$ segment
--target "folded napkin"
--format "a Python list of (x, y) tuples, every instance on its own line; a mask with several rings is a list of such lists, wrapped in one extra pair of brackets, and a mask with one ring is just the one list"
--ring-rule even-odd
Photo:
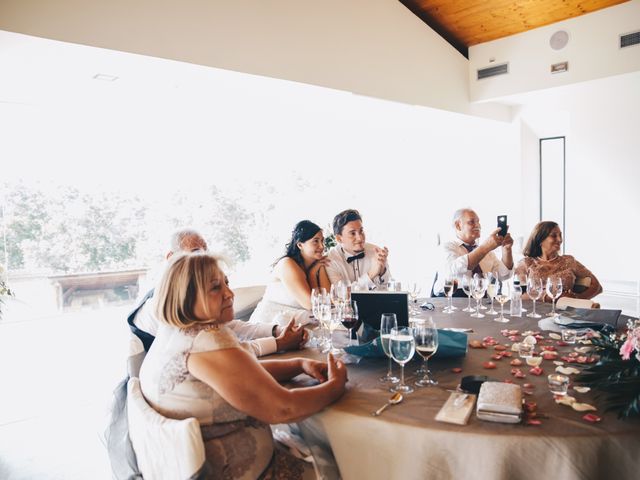
[(522, 413), (522, 391), (519, 385), (500, 382), (484, 382), (480, 388), (478, 398), (476, 415), (478, 419), (495, 422), (504, 423), (516, 423), (520, 422)]
[[(439, 345), (437, 350), (432, 358), (447, 358), (462, 357), (466, 355), (468, 342), (466, 333), (438, 329), (438, 335)], [(381, 345), (378, 331), (370, 328), (364, 330), (361, 338), (367, 343), (361, 343), (360, 345), (348, 346), (344, 348), (347, 353), (364, 357), (386, 357)], [(371, 341), (366, 342), (366, 339), (374, 337)]]

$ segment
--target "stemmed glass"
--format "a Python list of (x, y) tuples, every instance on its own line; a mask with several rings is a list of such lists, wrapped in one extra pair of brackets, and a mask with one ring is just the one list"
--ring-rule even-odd
[(497, 322), (504, 323), (509, 322), (509, 319), (504, 317), (504, 304), (510, 300), (510, 290), (511, 284), (509, 279), (503, 281), (503, 280), (498, 279), (496, 285), (497, 288), (496, 297), (501, 306), (501, 311), (499, 317), (493, 320)]
[(420, 313), (416, 305), (418, 296), (421, 291), (420, 286), (415, 282), (409, 284), (408, 294), (411, 300), (411, 310), (413, 315)]
[(527, 280), (527, 293), (533, 302), (533, 309), (531, 313), (527, 314), (527, 317), (534, 318), (541, 318), (541, 315), (536, 313), (536, 301), (542, 297), (543, 293), (543, 284), (540, 278), (533, 275), (530, 275)]
[(557, 299), (561, 296), (563, 289), (562, 279), (558, 276), (552, 276), (547, 279), (546, 286), (546, 292), (548, 296), (552, 299), (552, 310), (549, 316), (554, 317), (558, 316), (555, 310), (555, 304)]
[(454, 308), (452, 304), (452, 298), (455, 288), (455, 278), (451, 277), (446, 277), (444, 283), (444, 291), (445, 295), (448, 299), (448, 304), (443, 311), (445, 313), (450, 314), (454, 312)]
[(332, 311), (330, 299), (328, 295), (324, 295), (319, 305), (318, 310), (319, 315), (318, 319), (324, 332), (325, 332), (323, 344), (324, 347), (322, 351), (324, 353), (330, 352), (333, 348), (331, 336)]
[(337, 326), (341, 323), (343, 312), (344, 306), (345, 304), (340, 300), (335, 309), (332, 310), (330, 309), (329, 319), (327, 324), (329, 333), (328, 352), (334, 355), (340, 354), (342, 351), (333, 346), (333, 334)]
[(464, 292), (468, 297), (468, 306), (461, 311), (468, 312), (473, 312), (474, 310), (470, 304), (472, 292), (471, 293), (472, 287), (473, 279), (470, 273), (467, 272), (462, 276), (461, 281), (461, 286)]
[(384, 352), (388, 358), (388, 370), (387, 374), (379, 379), (379, 381), (387, 383), (396, 383), (400, 380), (392, 374), (392, 359), (389, 345), (390, 345), (391, 330), (397, 327), (397, 319), (395, 313), (384, 313), (381, 315), (380, 336), (381, 344)]
[(488, 284), (487, 280), (483, 275), (474, 275), (471, 287), (471, 293), (476, 300), (476, 312), (471, 314), (471, 317), (478, 318), (483, 318), (486, 316), (480, 312), (480, 301), (484, 296), (486, 292)]
[(358, 310), (356, 301), (352, 301), (350, 302), (346, 302), (342, 311), (342, 315), (341, 320), (344, 327), (347, 328), (349, 341), (348, 345), (352, 345), (352, 329), (357, 325), (358, 321)]
[(311, 300), (312, 314), (314, 318), (319, 324), (320, 332), (319, 338), (316, 341), (318, 347), (323, 347), (326, 343), (326, 338), (324, 332), (323, 324), (320, 318), (321, 317), (320, 306), (323, 302), (323, 300), (326, 296), (326, 290), (323, 288), (319, 289), (315, 288), (311, 292)]
[(415, 352), (415, 342), (411, 327), (407, 327), (391, 328), (390, 339), (390, 347), (391, 356), (401, 367), (401, 371), (400, 384), (392, 388), (393, 391), (406, 394), (411, 393), (415, 390), (404, 383), (404, 366), (413, 356)]
[(437, 381), (431, 377), (428, 367), (428, 359), (436, 353), (438, 346), (438, 331), (431, 317), (418, 320), (414, 323), (413, 330), (416, 351), (423, 359), (423, 363), (421, 369), (424, 373), (422, 377), (414, 383), (419, 387), (427, 387), (437, 385)]
[(496, 295), (497, 289), (497, 274), (493, 273), (487, 273), (487, 294), (491, 300), (491, 309), (485, 314), (492, 315), (498, 315), (498, 312), (494, 308), (494, 299)]

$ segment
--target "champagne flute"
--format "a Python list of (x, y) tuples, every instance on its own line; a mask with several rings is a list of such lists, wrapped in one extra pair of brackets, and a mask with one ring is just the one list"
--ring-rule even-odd
[(423, 359), (422, 370), (424, 372), (423, 377), (416, 381), (415, 385), (419, 387), (427, 387), (439, 384), (436, 380), (432, 378), (428, 366), (428, 359), (436, 353), (438, 346), (438, 331), (431, 317), (424, 319), (420, 319), (415, 322), (413, 328), (413, 333), (415, 341), (415, 348), (418, 353)]
[(547, 278), (546, 287), (546, 292), (548, 296), (552, 299), (552, 310), (549, 316), (554, 317), (558, 316), (555, 310), (555, 305), (556, 301), (561, 295), (563, 291), (563, 286), (561, 277), (557, 276), (551, 276)]
[(487, 280), (484, 276), (476, 274), (473, 279), (471, 287), (471, 292), (473, 296), (476, 300), (476, 312), (471, 314), (471, 317), (478, 318), (483, 318), (486, 316), (480, 312), (480, 301), (484, 296), (487, 289)]
[(414, 389), (404, 383), (404, 366), (413, 356), (415, 352), (415, 340), (411, 328), (407, 327), (391, 328), (389, 349), (393, 360), (401, 366), (401, 371), (400, 384), (392, 388), (393, 391), (405, 394), (412, 393)]
[(473, 279), (470, 272), (466, 272), (461, 279), (461, 285), (464, 292), (468, 297), (468, 306), (461, 311), (468, 312), (473, 312), (474, 310), (470, 304), (472, 293), (472, 287)]
[(541, 318), (541, 315), (536, 313), (536, 301), (542, 297), (543, 293), (543, 286), (542, 279), (534, 275), (530, 275), (527, 280), (527, 292), (529, 296), (533, 302), (533, 309), (531, 313), (527, 314), (527, 317), (534, 318)]
[(388, 359), (388, 370), (387, 374), (379, 379), (380, 382), (391, 383), (396, 383), (400, 380), (392, 374), (392, 360), (389, 346), (390, 342), (391, 331), (393, 328), (397, 328), (397, 319), (395, 313), (383, 313), (381, 316), (380, 335), (380, 339), (383, 350)]
[(319, 320), (323, 331), (323, 335), (324, 339), (323, 344), (324, 348), (323, 348), (322, 352), (325, 353), (329, 352), (332, 348), (331, 339), (331, 333), (330, 328), (332, 313), (331, 303), (329, 297), (325, 295), (319, 307)]
[(452, 303), (452, 298), (455, 288), (455, 279), (452, 277), (446, 277), (444, 283), (444, 291), (445, 295), (448, 299), (448, 306), (442, 311), (448, 314), (452, 314), (454, 311)]
[(341, 320), (343, 325), (348, 331), (348, 335), (349, 340), (348, 345), (352, 345), (352, 329), (355, 328), (358, 323), (358, 310), (356, 300), (351, 302), (346, 302), (342, 314), (342, 318)]
[(498, 278), (496, 273), (487, 273), (487, 294), (491, 300), (491, 306), (490, 310), (486, 313), (489, 315), (498, 315), (498, 312), (494, 308), (494, 301), (497, 291), (497, 278)]
[(496, 299), (501, 305), (501, 309), (500, 316), (493, 320), (497, 322), (504, 323), (509, 322), (509, 319), (504, 317), (504, 304), (510, 300), (510, 288), (511, 284), (509, 279), (503, 281), (503, 280), (498, 279), (496, 285), (497, 286)]

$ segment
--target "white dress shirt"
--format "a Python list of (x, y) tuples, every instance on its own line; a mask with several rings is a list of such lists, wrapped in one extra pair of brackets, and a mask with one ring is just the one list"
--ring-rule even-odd
[[(273, 329), (276, 324), (258, 323), (252, 323), (240, 320), (233, 320), (226, 325), (236, 334), (241, 342), (246, 342), (257, 357), (268, 355), (277, 352), (277, 343), (273, 333)], [(137, 313), (134, 320), (134, 324), (140, 329), (156, 337), (160, 323), (153, 313), (153, 301), (146, 301)]]
[[(438, 271), (438, 277), (434, 286), (434, 293), (437, 295), (443, 291), (445, 278), (448, 276), (458, 278), (462, 277), (465, 273), (473, 271), (468, 266), (468, 261), (469, 253), (461, 239), (445, 242), (442, 246), (442, 260), (441, 265)], [(496, 272), (500, 280), (507, 279), (513, 274), (496, 255), (493, 250), (483, 257), (479, 264), (480, 268), (483, 273)]]
[(378, 275), (372, 280), (368, 277), (368, 272), (376, 258), (376, 246), (365, 242), (364, 251), (365, 254), (363, 258), (348, 263), (347, 258), (353, 255), (347, 253), (339, 244), (330, 249), (327, 255), (331, 262), (326, 268), (329, 279), (332, 284), (336, 283), (341, 280), (348, 285), (356, 282), (361, 289), (369, 290), (379, 285), (386, 284), (391, 277), (388, 264), (385, 264), (385, 270), (382, 275)]

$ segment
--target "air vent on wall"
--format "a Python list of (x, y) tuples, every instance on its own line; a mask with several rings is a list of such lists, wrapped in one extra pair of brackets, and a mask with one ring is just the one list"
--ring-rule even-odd
[(477, 80), (479, 80), (499, 75), (508, 74), (508, 62), (502, 64), (489, 67), (477, 70)]
[(631, 46), (640, 44), (640, 31), (636, 31), (628, 34), (620, 35), (620, 48), (623, 48)]

